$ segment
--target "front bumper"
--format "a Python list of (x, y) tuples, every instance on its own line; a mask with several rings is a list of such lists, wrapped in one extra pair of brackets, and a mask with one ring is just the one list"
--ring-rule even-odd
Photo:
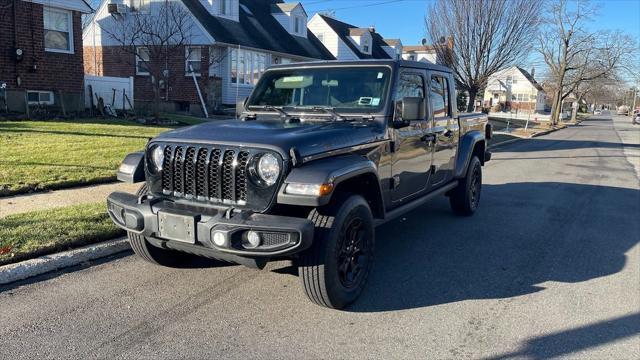
[[(108, 213), (113, 222), (124, 230), (145, 236), (152, 245), (171, 248), (215, 258), (224, 259), (239, 257), (250, 258), (265, 258), (291, 255), (307, 249), (313, 241), (314, 225), (309, 219), (263, 214), (229, 209), (218, 209), (198, 207), (190, 207), (180, 206), (169, 200), (157, 198), (139, 197), (135, 195), (121, 192), (113, 192), (107, 198)], [(260, 246), (253, 248), (245, 248), (242, 243), (250, 230), (258, 232), (263, 240)], [(217, 245), (214, 241), (214, 233), (221, 233), (225, 240), (223, 245)]]

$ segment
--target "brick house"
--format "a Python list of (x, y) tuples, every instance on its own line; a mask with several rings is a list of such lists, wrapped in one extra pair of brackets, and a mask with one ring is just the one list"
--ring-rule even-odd
[[(226, 105), (234, 105), (248, 95), (265, 69), (272, 64), (311, 60), (334, 60), (333, 56), (306, 27), (307, 15), (300, 3), (284, 3), (280, 0), (169, 0), (178, 2), (188, 12), (193, 23), (190, 40), (181, 54), (167, 59), (167, 86), (163, 87), (162, 98), (167, 110), (188, 110), (193, 113), (202, 114), (196, 87), (189, 68), (193, 68), (207, 107), (214, 108)], [(145, 44), (136, 45), (137, 55), (123, 52), (120, 45), (104, 30), (113, 25), (114, 17), (108, 11), (107, 3), (120, 4), (123, 14), (118, 15), (123, 17), (139, 8), (147, 9), (148, 16), (157, 16), (156, 7), (161, 6), (164, 0), (104, 0), (91, 23), (86, 27), (83, 36), (85, 70), (87, 74), (103, 76), (134, 77), (134, 101), (138, 108), (151, 98), (152, 89), (150, 75), (140, 67), (139, 56), (146, 56)]]
[(81, 15), (92, 11), (89, 5), (82, 0), (13, 0), (2, 3), (0, 9), (0, 75), (0, 84), (5, 90), (0, 90), (0, 110), (22, 112), (26, 110), (26, 103), (58, 106), (63, 105), (67, 111), (74, 111), (83, 109), (83, 55), (81, 21)]

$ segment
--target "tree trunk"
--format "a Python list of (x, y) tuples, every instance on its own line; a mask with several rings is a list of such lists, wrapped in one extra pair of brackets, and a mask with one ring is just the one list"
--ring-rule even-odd
[(477, 95), (477, 90), (475, 89), (471, 89), (468, 91), (469, 95), (468, 102), (466, 111), (469, 112), (473, 112), (475, 109), (475, 99)]
[(551, 113), (551, 125), (555, 126), (559, 123), (561, 110), (562, 106), (562, 90), (556, 90), (554, 95), (553, 97)]

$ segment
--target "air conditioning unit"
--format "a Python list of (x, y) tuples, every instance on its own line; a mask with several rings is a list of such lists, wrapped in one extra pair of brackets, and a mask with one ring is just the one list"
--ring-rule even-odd
[(118, 14), (122, 15), (127, 13), (128, 9), (126, 5), (121, 3), (109, 3), (108, 6), (108, 13), (111, 14), (117, 15)]

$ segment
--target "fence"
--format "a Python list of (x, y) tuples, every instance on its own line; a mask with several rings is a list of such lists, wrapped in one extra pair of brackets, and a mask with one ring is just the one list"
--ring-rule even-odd
[(84, 83), (85, 89), (85, 107), (88, 108), (97, 106), (100, 98), (105, 106), (109, 106), (112, 110), (132, 110), (134, 105), (133, 96), (134, 96), (133, 89), (134, 91), (133, 77), (129, 77), (125, 78), (100, 76), (85, 75)]

